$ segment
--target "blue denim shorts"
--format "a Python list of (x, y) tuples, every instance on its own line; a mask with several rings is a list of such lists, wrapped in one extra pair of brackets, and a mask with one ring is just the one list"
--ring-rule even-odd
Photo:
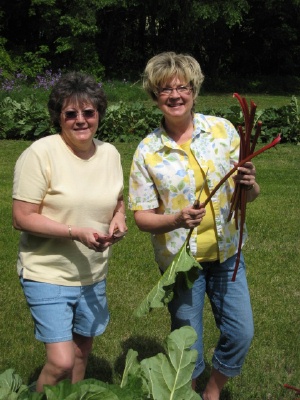
[(45, 343), (51, 343), (69, 341), (73, 339), (73, 333), (88, 337), (92, 337), (102, 334), (105, 330), (109, 321), (109, 315), (106, 296), (106, 280), (91, 285), (83, 286), (65, 286), (39, 282), (23, 279), (21, 276), (20, 281), (35, 324), (35, 338)]
[(205, 370), (204, 355), (203, 330), (203, 309), (206, 294), (210, 301), (216, 324), (220, 333), (218, 342), (215, 348), (212, 360), (213, 367), (228, 377), (233, 377), (239, 374), (250, 346), (254, 332), (252, 311), (246, 276), (246, 269), (242, 254), (235, 282), (231, 281), (235, 265), (236, 255), (222, 263), (216, 262), (201, 263), (203, 269), (199, 271), (199, 276), (190, 290), (181, 290), (178, 297), (174, 298), (168, 305), (171, 316), (172, 330), (188, 325), (193, 327), (197, 334), (197, 342), (191, 347), (198, 351), (198, 356), (192, 378), (196, 378)]

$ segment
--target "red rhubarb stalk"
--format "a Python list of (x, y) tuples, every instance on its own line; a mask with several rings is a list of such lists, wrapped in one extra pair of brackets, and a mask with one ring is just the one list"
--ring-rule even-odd
[(294, 390), (298, 396), (299, 393), (300, 395), (300, 388), (297, 388), (288, 384), (284, 384), (283, 386), (288, 389)]
[(244, 165), (244, 164), (260, 154), (269, 149), (276, 146), (279, 142), (280, 142), (281, 138), (279, 134), (273, 141), (255, 152), (249, 155), (242, 160), (233, 167), (221, 180), (215, 187), (207, 198), (204, 203), (204, 207), (208, 204), (211, 199), (216, 192), (225, 182), (238, 168)]

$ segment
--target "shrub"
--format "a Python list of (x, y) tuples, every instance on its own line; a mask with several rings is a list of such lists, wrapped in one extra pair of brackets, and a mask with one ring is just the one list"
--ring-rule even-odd
[[(141, 140), (146, 134), (150, 132), (160, 124), (162, 114), (156, 106), (146, 106), (143, 102), (127, 103), (122, 101), (108, 107), (105, 118), (100, 124), (96, 137), (107, 142), (129, 142)], [(34, 140), (55, 132), (50, 124), (48, 111), (45, 103), (41, 103), (35, 95), (30, 95), (19, 101), (7, 95), (0, 103), (0, 139), (13, 139)], [(300, 144), (300, 112), (296, 97), (294, 95), (289, 104), (279, 108), (272, 107), (258, 112), (257, 116), (262, 122), (262, 130), (260, 140), (263, 143), (268, 142), (280, 133), (282, 137), (282, 142), (287, 143)], [(202, 110), (203, 114), (212, 115), (217, 115), (225, 118), (232, 122), (235, 127), (243, 123), (241, 111), (239, 106), (234, 105), (228, 108), (222, 109), (212, 109)], [(43, 85), (47, 87), (52, 85), (55, 79), (53, 73), (49, 71), (49, 79), (45, 78)]]
[(45, 106), (35, 101), (34, 95), (26, 98), (20, 103), (7, 96), (0, 104), (0, 139), (13, 139), (36, 140), (36, 139), (47, 135), (52, 132), (49, 122), (49, 115)]
[(129, 142), (143, 138), (146, 134), (159, 125), (159, 122), (161, 118), (161, 112), (155, 107), (149, 108), (139, 103), (133, 103), (132, 105), (128, 105), (123, 102), (119, 102), (118, 104), (108, 107), (103, 123), (101, 123), (97, 137), (103, 141), (114, 142)]

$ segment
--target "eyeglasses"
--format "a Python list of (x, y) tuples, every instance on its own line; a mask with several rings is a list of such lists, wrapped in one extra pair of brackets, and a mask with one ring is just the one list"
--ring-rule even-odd
[(182, 95), (186, 94), (186, 95), (191, 93), (192, 89), (192, 87), (188, 86), (183, 86), (183, 85), (175, 88), (165, 87), (159, 89), (158, 91), (158, 95), (163, 96), (169, 96), (173, 93), (174, 89), (178, 94)]
[(79, 114), (80, 115), (81, 115), (86, 119), (94, 118), (96, 113), (96, 110), (92, 109), (86, 109), (82, 111), (81, 112), (73, 110), (66, 111), (62, 113), (65, 117), (67, 119), (77, 119)]

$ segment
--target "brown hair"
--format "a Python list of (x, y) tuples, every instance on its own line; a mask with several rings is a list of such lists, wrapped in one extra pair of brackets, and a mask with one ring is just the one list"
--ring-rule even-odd
[(76, 104), (83, 105), (87, 103), (90, 103), (97, 109), (100, 121), (104, 117), (107, 106), (107, 101), (106, 96), (100, 84), (95, 81), (94, 78), (86, 74), (79, 72), (69, 72), (62, 76), (54, 85), (50, 94), (48, 102), (48, 108), (51, 120), (55, 128), (60, 129), (60, 116), (63, 106), (71, 102)]

